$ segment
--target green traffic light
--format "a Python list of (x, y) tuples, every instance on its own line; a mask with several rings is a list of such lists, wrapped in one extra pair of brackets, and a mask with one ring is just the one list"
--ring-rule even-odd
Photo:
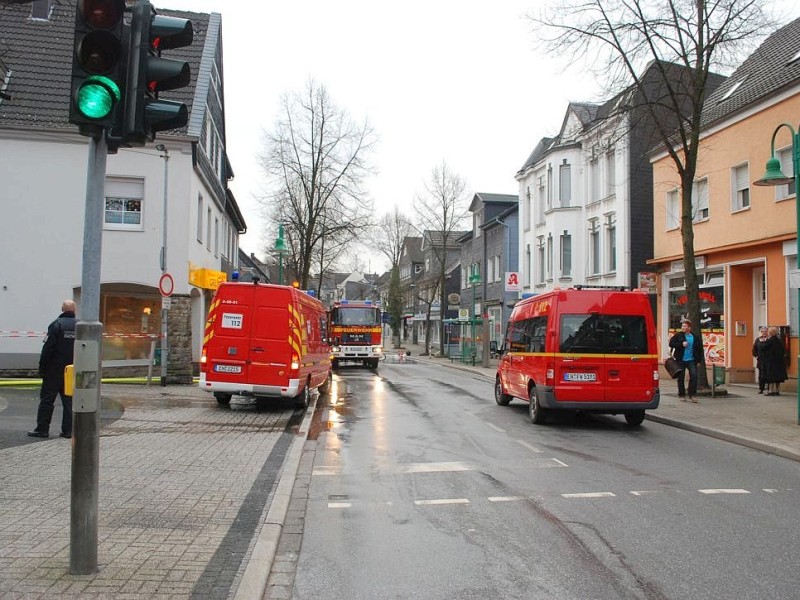
[(76, 107), (83, 116), (90, 119), (103, 119), (108, 117), (121, 96), (119, 88), (115, 82), (107, 77), (95, 76), (86, 79), (81, 86), (76, 95)]

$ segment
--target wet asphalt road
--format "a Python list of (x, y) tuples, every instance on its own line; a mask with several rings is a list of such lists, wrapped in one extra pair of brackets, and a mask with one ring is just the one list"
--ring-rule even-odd
[(796, 598), (800, 583), (794, 549), (800, 547), (800, 478), (797, 463), (652, 422), (632, 429), (621, 416), (564, 416), (543, 427), (529, 424), (526, 404), (516, 400), (506, 408), (494, 404), (491, 383), (471, 375), (422, 363), (382, 364), (378, 373), (358, 368), (340, 369), (330, 399), (321, 399), (310, 443), (316, 447), (293, 593), (295, 599), (360, 598), (651, 598)]

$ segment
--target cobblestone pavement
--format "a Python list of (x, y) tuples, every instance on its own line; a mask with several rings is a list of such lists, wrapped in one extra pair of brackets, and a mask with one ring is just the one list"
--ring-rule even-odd
[(218, 407), (212, 396), (193, 386), (150, 387), (125, 385), (103, 385), (103, 396), (112, 396), (126, 407), (122, 418), (100, 429), (100, 452), (98, 572), (92, 575), (70, 575), (70, 441), (56, 437), (3, 450), (0, 454), (0, 599), (69, 597), (92, 598), (229, 598), (235, 594), (263, 528), (289, 446), (297, 436), (303, 415), (288, 403), (264, 408), (232, 403), (232, 410)]

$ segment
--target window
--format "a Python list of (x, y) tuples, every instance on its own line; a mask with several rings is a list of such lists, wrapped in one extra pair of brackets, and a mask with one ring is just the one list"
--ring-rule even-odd
[(610, 214), (606, 216), (607, 242), (607, 256), (608, 272), (616, 272), (616, 221), (615, 214)]
[(462, 289), (467, 289), (468, 287), (468, 272), (466, 267), (462, 266), (461, 269), (461, 273)]
[(615, 153), (613, 149), (610, 149), (606, 155), (606, 196), (612, 196), (615, 194), (616, 182), (616, 168)]
[(590, 272), (591, 275), (596, 275), (600, 273), (600, 256), (600, 228), (597, 219), (592, 219), (589, 226), (590, 232), (591, 271)]
[(561, 316), (559, 351), (563, 353), (626, 354), (646, 354), (648, 350), (645, 318), (637, 315), (605, 315), (593, 313), (594, 314), (566, 314)]
[(709, 215), (708, 180), (704, 178), (694, 182), (692, 189), (692, 198), (693, 222), (698, 222), (708, 220)]
[(107, 177), (105, 185), (105, 200), (104, 229), (143, 231), (142, 210), (144, 187), (144, 179), (133, 178)]
[(561, 277), (571, 277), (571, 236), (565, 229), (563, 233), (560, 237), (560, 261)]
[(525, 269), (525, 281), (529, 286), (532, 281), (531, 275), (532, 263), (531, 248), (530, 244), (526, 244)]
[(211, 250), (211, 229), (212, 225), (211, 223), (212, 211), (210, 207), (207, 209), (206, 230), (206, 246), (207, 250)]
[(487, 283), (494, 281), (494, 264), (492, 260), (490, 259), (486, 259), (487, 265), (486, 269), (487, 277)]
[(414, 267), (414, 273), (417, 274), (421, 273), (423, 270), (423, 265), (421, 264), (415, 264)]
[(197, 206), (197, 214), (196, 235), (197, 241), (202, 244), (203, 240), (203, 199), (202, 195), (198, 195)]
[(503, 277), (501, 273), (501, 257), (498, 255), (494, 257), (495, 265), (495, 281), (500, 281)]
[(537, 223), (541, 223), (545, 221), (545, 212), (547, 204), (547, 198), (545, 180), (545, 176), (540, 176), (538, 179), (538, 183), (537, 190), (538, 188), (537, 207)]
[[(792, 147), (780, 149), (776, 154), (781, 164), (781, 171), (786, 175), (792, 177), (794, 173), (792, 154)], [(782, 200), (795, 195), (796, 191), (796, 185), (794, 179), (788, 184), (776, 186), (775, 191), (775, 200)]]
[(538, 264), (537, 283), (544, 283), (545, 279), (545, 243), (544, 236), (539, 236), (537, 239), (537, 250)]
[(479, 238), (481, 234), (482, 216), (482, 212), (477, 212), (473, 214), (473, 233), (475, 238)]
[(591, 158), (589, 166), (590, 188), (590, 202), (592, 202), (600, 199), (600, 171), (598, 162), (596, 158)]
[(530, 186), (527, 186), (526, 191), (524, 208), (524, 212), (522, 216), (524, 224), (524, 229), (529, 231), (532, 220), (533, 220), (531, 212), (531, 191)]
[(666, 204), (666, 229), (669, 230), (677, 229), (680, 225), (681, 207), (680, 189), (677, 188), (667, 193)]
[(217, 257), (219, 256), (219, 219), (215, 217), (214, 224), (214, 256)]
[(549, 280), (553, 278), (553, 239), (552, 234), (548, 234), (547, 241), (547, 279)]
[(559, 199), (561, 208), (570, 206), (571, 196), (571, 167), (567, 162), (565, 158), (559, 168)]
[(744, 164), (732, 168), (731, 173), (732, 205), (732, 210), (737, 211), (745, 209), (750, 207), (749, 172), (748, 165)]
[(553, 186), (553, 180), (552, 165), (548, 164), (547, 171), (546, 194), (546, 209), (549, 210), (552, 208), (553, 196), (552, 192)]

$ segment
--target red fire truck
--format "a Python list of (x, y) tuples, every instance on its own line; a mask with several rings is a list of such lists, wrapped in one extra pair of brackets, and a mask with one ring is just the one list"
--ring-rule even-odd
[(332, 365), (335, 369), (341, 362), (358, 362), (373, 369), (377, 368), (383, 352), (382, 335), (381, 310), (370, 301), (350, 301), (344, 300), (334, 303), (329, 312), (329, 325), (328, 330), (331, 338), (332, 354)]

